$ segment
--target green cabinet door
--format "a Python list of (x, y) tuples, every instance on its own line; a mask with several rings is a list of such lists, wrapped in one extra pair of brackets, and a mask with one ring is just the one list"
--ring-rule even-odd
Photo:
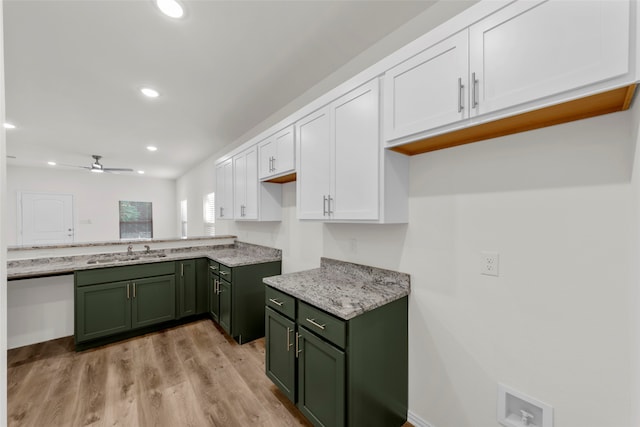
[(298, 356), (298, 399), (297, 406), (306, 417), (317, 427), (343, 427), (345, 423), (345, 354), (337, 348), (317, 337), (303, 327), (299, 327), (298, 334), (298, 348), (300, 352)]
[(131, 301), (132, 309), (132, 328), (138, 328), (176, 319), (176, 308), (175, 275), (162, 276), (140, 279), (132, 281), (132, 297)]
[(209, 260), (205, 258), (202, 258), (195, 260), (196, 264), (195, 281), (196, 279), (196, 314), (203, 314), (209, 311), (208, 287), (209, 285)]
[(218, 322), (225, 332), (231, 335), (231, 321), (232, 299), (232, 291), (231, 284), (225, 280), (219, 279), (218, 289), (219, 305), (219, 309)]
[(265, 366), (266, 374), (292, 402), (295, 402), (295, 383), (296, 363), (294, 342), (295, 336), (295, 323), (268, 307), (265, 310), (265, 327), (266, 338), (265, 342), (266, 362)]
[(130, 282), (119, 282), (81, 287), (76, 288), (76, 313), (75, 326), (77, 343), (130, 330), (131, 320), (131, 307), (130, 303), (131, 289)]
[(178, 291), (178, 310), (177, 317), (180, 318), (196, 314), (197, 310), (196, 289), (196, 260), (187, 260), (176, 262), (176, 271)]
[(220, 301), (219, 293), (218, 289), (219, 285), (219, 279), (217, 274), (212, 273), (210, 276), (210, 288), (209, 311), (211, 316), (216, 323), (219, 323)]

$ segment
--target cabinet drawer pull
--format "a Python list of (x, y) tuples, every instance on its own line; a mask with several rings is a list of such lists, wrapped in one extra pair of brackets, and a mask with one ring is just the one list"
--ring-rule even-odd
[(306, 318), (306, 321), (319, 328), (323, 330), (325, 329), (326, 324), (320, 324), (316, 322), (315, 323), (315, 319), (312, 319)]
[(271, 298), (270, 297), (269, 301), (281, 307), (282, 305), (283, 307), (284, 302), (280, 302), (275, 299)]
[(218, 267), (212, 266), (208, 267), (213, 271), (217, 271), (218, 269)]
[(229, 272), (225, 271), (220, 271), (220, 275), (221, 274), (225, 276), (226, 276), (230, 273)]

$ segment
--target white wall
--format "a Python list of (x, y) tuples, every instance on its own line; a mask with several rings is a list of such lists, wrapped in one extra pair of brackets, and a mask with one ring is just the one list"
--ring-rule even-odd
[[(632, 129), (634, 115), (640, 115), (640, 106), (630, 111), (412, 157), (411, 164), (409, 225), (325, 224), (295, 220), (295, 183), (284, 184), (284, 217), (281, 223), (245, 223), (221, 220), (217, 225), (219, 232), (237, 234), (241, 240), (283, 248), (283, 270), (287, 272), (317, 267), (321, 255), (411, 273), (410, 320), (410, 412), (436, 427), (475, 427), (496, 426), (496, 383), (501, 382), (555, 406), (555, 424), (564, 427), (629, 427), (637, 425), (635, 418), (639, 304), (632, 257), (635, 237), (629, 232), (638, 219), (633, 215), (634, 189), (631, 184), (635, 144)], [(500, 252), (500, 277), (479, 275), (479, 257), (483, 249)], [(185, 176), (180, 183), (195, 192), (199, 184)]]
[[(7, 307), (6, 254), (7, 241), (6, 232), (6, 210), (2, 207), (6, 206), (6, 141), (4, 127), (0, 132), (0, 426), (7, 418), (7, 327), (6, 323)], [(0, 119), (4, 124), (5, 118), (5, 104), (3, 30), (3, 7), (0, 3)]]
[(73, 171), (51, 168), (37, 168), (9, 166), (7, 170), (7, 223), (8, 227), (7, 244), (12, 245), (18, 244), (17, 215), (17, 191), (73, 194), (74, 202), (75, 242), (112, 241), (119, 239), (119, 200), (152, 202), (154, 238), (172, 238), (178, 236), (175, 181), (174, 180), (125, 175), (107, 174), (93, 174), (86, 171)]

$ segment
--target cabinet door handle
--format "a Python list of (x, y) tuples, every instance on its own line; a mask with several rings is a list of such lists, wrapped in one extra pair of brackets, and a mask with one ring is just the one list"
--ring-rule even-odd
[(136, 284), (134, 281), (133, 286), (133, 297), (135, 300), (136, 296)]
[(181, 277), (184, 277), (184, 264), (181, 263)]
[(281, 307), (284, 303), (282, 302), (280, 302), (275, 299), (270, 298), (269, 301)]
[(464, 86), (462, 83), (462, 78), (458, 78), (458, 113), (462, 112), (463, 108), (463, 92)]
[(130, 299), (130, 285), (131, 284), (127, 283), (127, 299)]
[(271, 171), (275, 172), (276, 170), (276, 165), (275, 167), (276, 162), (276, 158), (274, 157), (272, 157), (272, 166), (273, 170)]
[(478, 80), (476, 78), (476, 74), (474, 71), (472, 74), (472, 108), (474, 108), (478, 106), (478, 101), (476, 97), (476, 92), (478, 84)]
[(224, 209), (221, 205), (220, 210), (220, 216), (221, 218), (224, 217), (223, 211)]
[(329, 216), (333, 214), (331, 206), (331, 204), (333, 200), (331, 196), (329, 194), (328, 199), (328, 214)]
[(306, 318), (306, 321), (319, 328), (323, 330), (325, 329), (326, 324), (320, 324), (315, 321), (315, 319), (312, 319)]
[(324, 196), (323, 194), (323, 216), (326, 216), (327, 214), (327, 196)]
[(296, 358), (298, 358), (298, 354), (303, 351), (299, 348), (299, 339), (300, 335), (297, 331), (295, 337), (295, 354)]
[(290, 332), (292, 332), (292, 331), (288, 326), (287, 329), (287, 345), (286, 349), (288, 353), (289, 352), (292, 345), (290, 342)]

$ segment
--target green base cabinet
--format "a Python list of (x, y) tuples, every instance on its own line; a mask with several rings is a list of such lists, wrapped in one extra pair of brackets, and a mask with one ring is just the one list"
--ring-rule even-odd
[(347, 321), (333, 316), (274, 288), (266, 286), (265, 298), (266, 306), (265, 312), (266, 330), (265, 352), (266, 374), (316, 427), (400, 427), (406, 422), (408, 405), (408, 296), (367, 312)]
[(163, 262), (133, 266), (112, 267), (79, 271), (75, 273), (75, 339), (76, 345), (94, 340), (126, 333), (133, 330), (167, 322), (176, 319), (176, 301), (175, 262)]
[(177, 317), (181, 318), (197, 314), (196, 281), (196, 260), (188, 260), (184, 261), (177, 261), (175, 264), (176, 268), (177, 292)]
[(261, 280), (265, 277), (281, 274), (281, 261), (270, 262), (232, 267), (210, 260), (209, 312), (212, 319), (221, 326), (225, 332), (241, 344), (263, 337), (265, 333), (265, 287)]

